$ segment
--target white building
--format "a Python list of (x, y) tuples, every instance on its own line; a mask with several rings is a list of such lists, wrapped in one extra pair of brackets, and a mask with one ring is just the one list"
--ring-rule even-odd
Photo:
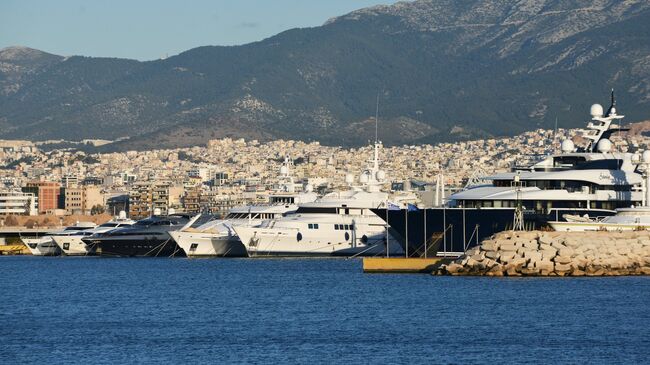
[(6, 215), (11, 214), (36, 216), (38, 213), (36, 201), (37, 199), (33, 193), (25, 193), (18, 191), (10, 191), (6, 192), (0, 192), (0, 215)]

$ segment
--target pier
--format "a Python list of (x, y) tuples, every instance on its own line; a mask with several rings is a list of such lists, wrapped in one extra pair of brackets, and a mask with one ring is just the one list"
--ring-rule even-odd
[(451, 259), (439, 257), (429, 258), (402, 258), (368, 257), (363, 259), (363, 271), (366, 273), (430, 273), (434, 271), (443, 264), (451, 262)]

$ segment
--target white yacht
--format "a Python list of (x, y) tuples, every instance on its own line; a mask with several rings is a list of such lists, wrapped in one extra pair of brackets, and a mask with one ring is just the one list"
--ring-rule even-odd
[(650, 230), (650, 150), (646, 150), (642, 155), (640, 165), (644, 167), (645, 181), (644, 187), (645, 193), (643, 203), (641, 207), (620, 208), (616, 210), (616, 214), (612, 216), (600, 217), (593, 218), (586, 216), (564, 215), (565, 221), (550, 221), (549, 224), (555, 231), (620, 231), (643, 230)]
[(91, 222), (77, 222), (75, 225), (64, 228), (63, 230), (51, 232), (41, 237), (21, 237), (22, 242), (23, 242), (34, 256), (56, 256), (61, 254), (61, 250), (52, 238), (52, 235), (67, 234), (73, 234), (95, 228), (97, 225)]
[(126, 218), (126, 214), (123, 210), (118, 217), (110, 221), (90, 229), (75, 231), (65, 231), (55, 234), (51, 234), (50, 237), (59, 248), (63, 254), (70, 256), (77, 255), (93, 255), (96, 251), (96, 245), (89, 245), (82, 241), (82, 238), (90, 236), (97, 233), (103, 233), (111, 231), (118, 228), (122, 228), (130, 226), (136, 222)]
[[(250, 256), (321, 256), (340, 255), (344, 256), (363, 255), (384, 255), (386, 251), (387, 229), (383, 220), (371, 211), (372, 208), (385, 207), (389, 198), (388, 194), (379, 190), (385, 179), (385, 173), (379, 169), (379, 142), (374, 143), (374, 157), (369, 168), (360, 175), (361, 187), (353, 187), (349, 190), (331, 193), (313, 202), (301, 204), (295, 213), (264, 222), (258, 226), (235, 226), (234, 228)], [(396, 243), (389, 248), (392, 255), (402, 254), (402, 248)], [(352, 183), (352, 176), (347, 176), (345, 182)]]
[(306, 187), (305, 192), (298, 192), (298, 187), (290, 173), (292, 162), (287, 158), (280, 170), (280, 185), (277, 191), (270, 195), (267, 204), (236, 207), (230, 210), (224, 219), (217, 219), (211, 220), (196, 228), (189, 227), (178, 231), (170, 232), (171, 236), (184, 251), (188, 257), (238, 257), (247, 256), (247, 251), (232, 227), (239, 226), (256, 226), (267, 220), (275, 219), (298, 209), (298, 205), (316, 200), (317, 195), (311, 191), (311, 187)]
[(450, 196), (450, 207), (477, 208), (514, 208), (520, 203), (526, 214), (547, 216), (553, 220), (560, 220), (565, 213), (594, 216), (613, 215), (616, 209), (641, 203), (643, 178), (639, 172), (632, 153), (612, 152), (612, 143), (608, 138), (613, 133), (625, 130), (615, 122), (625, 116), (616, 114), (615, 101), (612, 94), (612, 105), (604, 116), (602, 106), (598, 104), (592, 105), (591, 110), (592, 121), (588, 123), (584, 137), (589, 141), (585, 147), (577, 148), (571, 140), (564, 140), (561, 145), (562, 154), (550, 155), (529, 167), (482, 178), (492, 183), (472, 187)]
[(582, 137), (588, 142), (578, 147), (570, 140), (562, 141), (560, 153), (546, 155), (536, 163), (514, 168), (509, 172), (470, 180), (465, 189), (450, 196), (442, 206), (424, 209), (416, 212), (374, 210), (388, 220), (394, 236), (408, 237), (400, 241), (404, 246), (408, 245), (409, 255), (425, 252), (424, 245), (432, 246), (439, 243), (438, 252), (451, 255), (459, 255), (485, 238), (497, 232), (514, 229), (540, 229), (548, 226), (550, 221), (561, 221), (568, 217), (587, 216), (592, 218), (616, 215), (616, 209), (641, 205), (643, 198), (643, 178), (639, 170), (638, 154), (613, 151), (610, 136), (615, 133), (627, 130), (619, 125), (624, 116), (617, 113), (615, 97), (612, 91), (611, 104), (606, 113), (601, 105), (595, 104), (590, 107), (591, 117)]

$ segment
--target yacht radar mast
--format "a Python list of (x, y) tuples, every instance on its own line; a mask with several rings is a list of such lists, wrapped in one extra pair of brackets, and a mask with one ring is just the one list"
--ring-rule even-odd
[(379, 192), (382, 184), (386, 177), (386, 175), (384, 171), (380, 169), (379, 150), (382, 146), (381, 142), (378, 139), (378, 118), (379, 98), (379, 94), (378, 92), (377, 99), (375, 121), (375, 139), (374, 144), (373, 159), (369, 161), (369, 166), (366, 170), (362, 172), (360, 181), (361, 181), (368, 192)]
[(608, 139), (613, 133), (628, 130), (623, 128), (619, 125), (614, 123), (616, 120), (620, 120), (624, 118), (624, 115), (618, 115), (616, 109), (616, 101), (614, 91), (612, 88), (611, 95), (611, 104), (606, 113), (603, 113), (603, 109), (601, 105), (597, 104), (592, 105), (590, 111), (592, 118), (591, 122), (588, 123), (584, 137), (590, 141), (589, 142), (582, 152), (598, 152), (598, 145), (601, 140)]
[(285, 192), (291, 193), (295, 192), (295, 185), (293, 177), (291, 175), (291, 168), (293, 164), (292, 160), (286, 155), (284, 161), (280, 169), (280, 174), (279, 178), (280, 182), (280, 189)]

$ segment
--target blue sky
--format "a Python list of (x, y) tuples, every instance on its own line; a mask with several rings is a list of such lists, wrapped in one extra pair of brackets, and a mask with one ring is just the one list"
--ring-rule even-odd
[(105, 56), (149, 60), (175, 54), (201, 45), (233, 45), (247, 43), (265, 38), (291, 28), (318, 26), (331, 17), (372, 5), (394, 3), (394, 0), (190, 0), (183, 1), (125, 0), (100, 1), (96, 0), (37, 0), (0, 0), (0, 48), (16, 45), (26, 46), (61, 55)]

